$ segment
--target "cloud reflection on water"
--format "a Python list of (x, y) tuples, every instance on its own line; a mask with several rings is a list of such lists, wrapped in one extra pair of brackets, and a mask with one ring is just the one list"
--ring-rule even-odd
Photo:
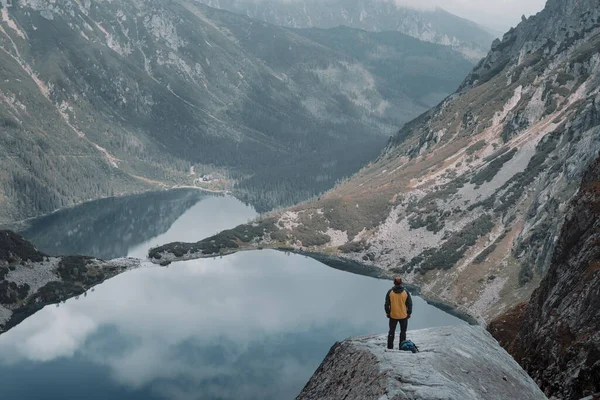
[[(47, 307), (0, 338), (0, 364), (70, 362), (75, 359), (106, 368), (113, 383), (136, 390), (150, 390), (156, 398), (189, 400), (193, 399), (228, 398), (267, 399), (294, 398), (334, 342), (351, 335), (384, 332), (387, 324), (383, 311), (383, 297), (391, 283), (335, 270), (308, 258), (271, 251), (241, 253), (220, 259), (200, 260), (177, 263), (168, 268), (150, 267), (129, 272), (108, 281), (78, 300), (73, 299), (57, 307)], [(411, 329), (457, 323), (457, 319), (415, 298), (415, 313), (410, 323)]]

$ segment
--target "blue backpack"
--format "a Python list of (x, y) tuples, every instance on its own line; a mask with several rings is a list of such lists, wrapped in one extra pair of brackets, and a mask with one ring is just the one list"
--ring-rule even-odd
[(419, 350), (416, 344), (415, 344), (410, 340), (404, 340), (400, 345), (400, 350), (407, 351), (411, 351), (412, 353), (416, 353), (420, 351)]

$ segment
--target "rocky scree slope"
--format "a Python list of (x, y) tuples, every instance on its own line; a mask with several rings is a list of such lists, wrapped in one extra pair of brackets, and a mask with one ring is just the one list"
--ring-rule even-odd
[(567, 216), (555, 249), (549, 271), (533, 294), (527, 306), (517, 308), (490, 323), (489, 330), (535, 380), (548, 396), (566, 399), (577, 399), (600, 392), (600, 158), (585, 175), (579, 192), (567, 210)]
[(332, 400), (336, 399), (359, 400), (446, 399), (547, 399), (535, 383), (515, 361), (497, 343), (482, 327), (462, 325), (451, 327), (434, 328), (408, 332), (408, 337), (418, 343), (421, 352), (415, 354), (396, 350), (386, 350), (387, 335), (381, 335), (351, 338), (335, 344), (296, 400)]
[(493, 44), (490, 53), (475, 68), (458, 90), (436, 107), (406, 125), (390, 142), (384, 153), (374, 162), (318, 199), (262, 218), (251, 224), (241, 226), (190, 246), (178, 244), (155, 249), (151, 255), (164, 260), (205, 256), (261, 247), (276, 247), (320, 252), (382, 268), (390, 274), (400, 274), (409, 282), (421, 286), (424, 296), (450, 303), (472, 315), (488, 320), (510, 307), (527, 300), (548, 268), (569, 202), (577, 192), (581, 176), (600, 149), (600, 0), (550, 0), (542, 12), (524, 21)]
[[(145, 190), (163, 185), (192, 184), (204, 173), (217, 171), (226, 177), (241, 179), (272, 174), (268, 192), (294, 175), (300, 193), (305, 196), (331, 187), (337, 178), (353, 173), (378, 152), (394, 129), (453, 91), (470, 68), (469, 61), (445, 47), (419, 41), (397, 32), (377, 34), (348, 29), (334, 32), (331, 37), (321, 32), (317, 41), (299, 32), (208, 7), (192, 0), (95, 2), (67, 0), (0, 0), (0, 161), (0, 222), (26, 218), (90, 199)], [(433, 80), (437, 84), (414, 93), (415, 83)], [(297, 173), (306, 169), (308, 179)], [(403, 77), (389, 81), (388, 76)]]
[(10, 231), (0, 231), (0, 334), (13, 327), (48, 304), (54, 304), (85, 293), (89, 289), (105, 280), (129, 269), (139, 267), (140, 261), (136, 259), (117, 259), (107, 262), (89, 257), (81, 256), (50, 257), (36, 249), (32, 244), (26, 241), (20, 236)]
[(467, 58), (476, 62), (485, 55), (495, 37), (491, 32), (473, 22), (453, 15), (440, 8), (432, 9), (418, 9), (399, 5), (393, 1), (371, 0), (339, 0), (323, 2), (308, 0), (287, 2), (264, 0), (257, 1), (239, 0), (197, 0), (212, 7), (219, 8), (265, 21), (276, 25), (297, 28), (331, 28), (341, 26), (347, 26), (372, 31), (398, 31), (421, 40), (448, 46), (461, 53)]

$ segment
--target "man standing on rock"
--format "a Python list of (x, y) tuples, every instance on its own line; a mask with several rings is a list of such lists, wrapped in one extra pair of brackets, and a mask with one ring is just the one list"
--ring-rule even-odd
[(412, 300), (410, 294), (406, 291), (402, 285), (402, 279), (398, 277), (394, 278), (394, 287), (387, 292), (384, 306), (387, 317), (389, 320), (388, 349), (393, 349), (395, 332), (397, 324), (400, 323), (400, 344), (406, 340), (406, 335), (408, 320), (411, 316), (412, 312)]

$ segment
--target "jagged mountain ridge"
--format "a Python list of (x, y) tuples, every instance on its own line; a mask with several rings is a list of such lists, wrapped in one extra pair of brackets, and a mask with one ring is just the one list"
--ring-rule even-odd
[[(280, 165), (282, 170), (317, 168), (323, 173), (303, 183), (308, 189), (329, 187), (336, 179), (353, 171), (380, 149), (393, 127), (411, 118), (457, 86), (470, 63), (444, 47), (418, 41), (396, 32), (379, 35), (350, 29), (333, 31), (331, 39), (311, 40), (306, 32), (285, 29), (209, 7), (190, 0), (99, 2), (64, 0), (49, 2), (35, 0), (1, 1), (0, 37), (0, 124), (2, 132), (0, 147), (5, 167), (0, 174), (0, 221), (13, 220), (28, 217), (90, 199), (145, 190), (175, 183), (191, 184), (197, 176), (190, 175), (190, 166), (196, 166), (196, 171), (222, 168), (239, 176), (264, 173), (273, 165)], [(415, 97), (411, 88), (414, 81), (437, 79), (441, 89), (425, 90)], [(387, 82), (387, 71), (402, 73), (405, 79)], [(346, 46), (338, 46), (339, 37), (346, 35)], [(402, 60), (416, 60), (419, 70)], [(276, 186), (283, 178), (272, 179)]]
[[(177, 252), (186, 258), (261, 246), (317, 251), (381, 268), (420, 286), (424, 295), (447, 302), (485, 320), (528, 298), (546, 271), (565, 215), (566, 206), (577, 191), (581, 175), (600, 150), (600, 0), (551, 1), (542, 12), (524, 21), (494, 44), (489, 54), (473, 71), (458, 91), (436, 107), (407, 124), (390, 142), (386, 150), (377, 160), (319, 199), (264, 218), (251, 226), (241, 226), (190, 246), (179, 246)], [(168, 245), (153, 252), (153, 256), (172, 260), (175, 246)]]
[(326, 2), (310, 0), (298, 1), (250, 0), (197, 0), (211, 6), (262, 20), (276, 25), (297, 28), (330, 28), (342, 25), (373, 31), (398, 31), (418, 39), (451, 47), (475, 62), (484, 56), (495, 37), (487, 30), (468, 20), (456, 16), (440, 8), (430, 9), (419, 9), (399, 5), (392, 1), (383, 0), (327, 1)]

